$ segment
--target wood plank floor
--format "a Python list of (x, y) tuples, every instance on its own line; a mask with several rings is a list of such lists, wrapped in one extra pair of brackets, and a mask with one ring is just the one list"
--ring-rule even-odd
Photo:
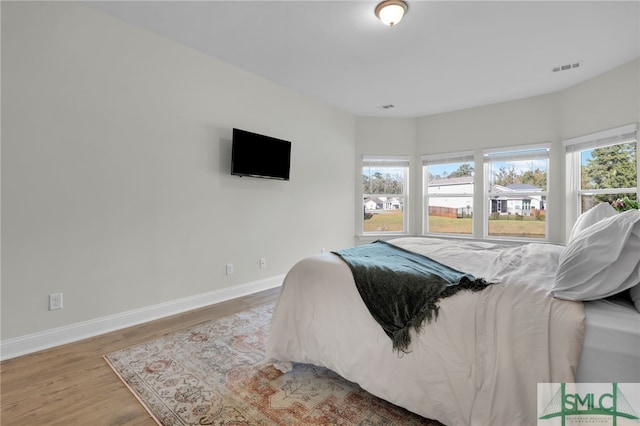
[(117, 331), (81, 341), (4, 361), (0, 365), (0, 393), (1, 403), (0, 426), (61, 425), (70, 426), (99, 425), (156, 426), (155, 422), (102, 358), (107, 353), (173, 333), (207, 321), (255, 307), (277, 299), (280, 289), (276, 288), (244, 297)]

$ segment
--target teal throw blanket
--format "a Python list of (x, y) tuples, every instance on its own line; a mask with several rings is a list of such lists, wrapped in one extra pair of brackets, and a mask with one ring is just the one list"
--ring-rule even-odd
[(410, 341), (409, 329), (413, 327), (419, 333), (425, 323), (437, 317), (439, 307), (437, 303), (440, 299), (450, 296), (461, 290), (480, 291), (490, 284), (469, 274), (451, 268), (425, 256), (401, 248), (386, 242), (379, 240), (369, 244), (332, 252), (344, 260), (351, 270), (358, 290), (365, 304), (374, 318), (392, 340), (394, 350), (407, 352)]

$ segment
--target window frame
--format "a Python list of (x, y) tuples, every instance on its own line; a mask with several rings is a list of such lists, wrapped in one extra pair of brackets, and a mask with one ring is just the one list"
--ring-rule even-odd
[(377, 236), (393, 236), (408, 235), (410, 203), (409, 190), (411, 171), (411, 156), (385, 156), (363, 155), (361, 161), (360, 173), (364, 176), (364, 171), (368, 163), (371, 170), (371, 163), (378, 163), (377, 167), (395, 167), (404, 168), (403, 175), (403, 194), (394, 194), (403, 196), (403, 205), (402, 209), (403, 215), (403, 227), (402, 231), (365, 231), (364, 208), (364, 200), (365, 196), (375, 197), (382, 196), (387, 196), (391, 194), (366, 194), (362, 184), (360, 188), (360, 204), (362, 208), (360, 215), (360, 235), (364, 237)]
[[(470, 198), (471, 211), (474, 211), (476, 192), (475, 180), (476, 176), (476, 164), (474, 151), (463, 151), (458, 152), (437, 154), (427, 154), (422, 156), (422, 205), (421, 209), (422, 213), (422, 234), (430, 236), (452, 236), (462, 238), (473, 238), (475, 233), (474, 230), (474, 219), (471, 220), (471, 233), (451, 233), (431, 232), (429, 229), (429, 198)], [(447, 193), (429, 194), (429, 182), (428, 180), (429, 166), (449, 164), (466, 164), (471, 163), (474, 170), (471, 193)]]
[[(548, 142), (524, 145), (492, 148), (482, 150), (483, 164), (484, 173), (483, 178), (484, 186), (483, 191), (483, 208), (482, 215), (483, 227), (482, 238), (488, 240), (511, 240), (529, 242), (545, 242), (549, 241), (549, 218), (548, 209), (551, 178), (551, 169), (550, 164), (552, 144)], [(514, 235), (503, 236), (495, 235), (489, 235), (489, 222), (491, 215), (491, 207), (490, 198), (497, 195), (498, 197), (503, 196), (513, 195), (514, 193), (518, 195), (544, 198), (545, 208), (540, 210), (545, 210), (545, 233), (544, 238), (525, 237)], [(514, 190), (516, 191), (492, 191), (491, 184), (491, 168), (492, 158), (506, 160), (546, 159), (546, 190), (538, 191)], [(546, 151), (546, 155), (541, 153)]]
[[(565, 239), (567, 238), (581, 212), (581, 196), (586, 195), (636, 193), (636, 197), (640, 201), (640, 154), (638, 148), (638, 123), (634, 123), (565, 140), (561, 142), (565, 150), (565, 159), (566, 177), (565, 186), (566, 206), (565, 219), (566, 223), (565, 230)], [(632, 142), (636, 143), (636, 187), (623, 188), (581, 189), (581, 155), (583, 151), (607, 147)]]

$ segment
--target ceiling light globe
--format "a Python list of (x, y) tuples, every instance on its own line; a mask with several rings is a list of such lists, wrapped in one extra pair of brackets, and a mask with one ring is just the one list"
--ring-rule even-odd
[(399, 22), (403, 17), (407, 10), (407, 5), (405, 1), (399, 0), (386, 0), (377, 5), (375, 12), (376, 15), (384, 24), (389, 26), (393, 26)]

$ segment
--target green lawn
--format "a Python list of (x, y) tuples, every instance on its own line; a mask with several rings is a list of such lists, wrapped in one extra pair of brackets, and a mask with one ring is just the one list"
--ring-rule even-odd
[(429, 216), (429, 232), (438, 233), (465, 234), (471, 234), (472, 230), (472, 218), (462, 218), (460, 219), (437, 216)]
[(385, 211), (377, 212), (368, 220), (364, 220), (364, 232), (403, 232), (403, 212), (399, 210), (392, 210), (390, 211)]
[(531, 238), (545, 238), (545, 221), (525, 220), (489, 220), (489, 236), (513, 236)]
[[(521, 217), (517, 219), (512, 215), (508, 220), (506, 216), (503, 216), (499, 219), (489, 219), (489, 236), (496, 236), (518, 237), (535, 238), (545, 238), (545, 220), (539, 221), (532, 217)], [(403, 232), (403, 218), (402, 211), (385, 211), (380, 213), (374, 214), (372, 218), (364, 221), (364, 232)], [(432, 233), (465, 234), (470, 235), (472, 231), (472, 218), (463, 218), (459, 219), (434, 216), (429, 217), (429, 231)]]

